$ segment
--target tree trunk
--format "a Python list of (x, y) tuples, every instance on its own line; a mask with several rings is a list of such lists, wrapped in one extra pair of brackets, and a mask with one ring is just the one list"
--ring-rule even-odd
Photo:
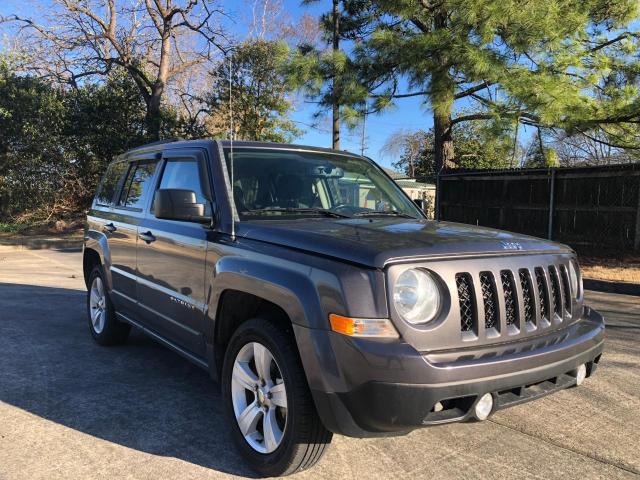
[(455, 168), (454, 157), (454, 147), (452, 133), (451, 114), (438, 114), (437, 111), (434, 115), (434, 125), (435, 169), (438, 174), (442, 169)]
[(147, 134), (150, 140), (155, 141), (160, 140), (161, 136), (161, 123), (162, 119), (161, 110), (162, 89), (154, 88), (152, 94), (148, 99), (146, 103), (147, 110), (146, 113), (146, 120)]
[[(434, 113), (434, 153), (436, 181), (435, 216), (437, 220), (442, 220), (441, 203), (442, 194), (439, 174), (445, 168), (452, 168), (454, 164), (454, 147), (452, 135), (452, 112), (455, 99), (455, 82), (451, 75), (448, 55), (440, 50), (435, 56), (437, 67), (431, 72), (431, 94), (430, 98), (432, 109)], [(441, 9), (434, 16), (433, 26), (434, 31), (446, 29), (448, 16), (446, 11)]]
[[(455, 99), (455, 83), (450, 72), (448, 55), (439, 51), (435, 57), (438, 67), (431, 73), (431, 102), (434, 115), (434, 144), (435, 170), (437, 174), (444, 168), (454, 168), (454, 147), (452, 135), (452, 112)], [(447, 13), (441, 10), (434, 16), (434, 30), (447, 29)]]
[(0, 194), (0, 221), (3, 221), (8, 219), (9, 215), (9, 206), (10, 202), (9, 200), (9, 196), (4, 194)]
[(543, 164), (542, 166), (547, 166), (546, 156), (545, 154), (544, 145), (541, 132), (541, 130), (538, 126), (537, 131), (537, 136), (539, 144), (539, 150), (540, 154)]
[[(332, 112), (332, 149), (340, 149), (340, 115), (339, 94), (337, 77), (334, 72), (332, 91), (332, 99), (333, 103)], [(339, 50), (339, 0), (333, 0), (333, 50), (335, 54)]]
[[(147, 102), (147, 107), (146, 120), (149, 137), (154, 141), (161, 140), (162, 113), (161, 110), (162, 98), (169, 74), (170, 62), (170, 57), (171, 21), (164, 17), (164, 23), (162, 35), (162, 40), (158, 70), (158, 75), (151, 89), (151, 93)], [(171, 3), (167, 1), (167, 8), (170, 8)]]
[(434, 113), (434, 149), (435, 171), (437, 176), (436, 183), (435, 214), (435, 219), (442, 220), (441, 203), (442, 194), (439, 174), (446, 168), (452, 168), (455, 166), (454, 161), (454, 146), (452, 136), (452, 122), (451, 113), (453, 105), (453, 86), (450, 96), (445, 94), (443, 97), (432, 97), (432, 102)]

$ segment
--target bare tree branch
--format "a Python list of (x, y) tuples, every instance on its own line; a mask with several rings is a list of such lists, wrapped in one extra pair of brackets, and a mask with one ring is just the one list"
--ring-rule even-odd
[(616, 37), (597, 45), (589, 50), (592, 52), (596, 52), (614, 44), (622, 40), (629, 38), (636, 38), (640, 37), (639, 33), (633, 32), (624, 32)]
[(0, 19), (17, 23), (25, 41), (45, 57), (33, 68), (62, 82), (77, 87), (79, 81), (92, 77), (108, 75), (114, 67), (120, 67), (127, 71), (138, 87), (140, 94), (146, 103), (149, 134), (159, 136), (160, 108), (168, 86), (177, 76), (186, 75), (195, 68), (211, 60), (214, 55), (228, 51), (229, 41), (218, 20), (224, 13), (214, 0), (188, 0), (179, 5), (172, 0), (138, 0), (134, 3), (119, 4), (114, 0), (52, 0), (50, 12), (37, 23), (31, 19), (13, 16)]
[(476, 113), (474, 114), (462, 115), (451, 120), (451, 126), (464, 122), (468, 121), (485, 120), (489, 120), (495, 117), (491, 114), (487, 113)]
[(455, 95), (454, 99), (460, 99), (488, 88), (496, 83), (494, 82), (489, 82), (485, 81), (480, 84), (474, 86), (460, 92)]

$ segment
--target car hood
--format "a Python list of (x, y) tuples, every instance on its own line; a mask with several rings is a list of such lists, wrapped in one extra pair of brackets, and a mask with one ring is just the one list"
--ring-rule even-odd
[(487, 228), (448, 222), (394, 218), (333, 219), (327, 218), (303, 218), (305, 219), (246, 221), (238, 222), (235, 233), (240, 237), (276, 244), (381, 269), (390, 263), (433, 257), (487, 254), (499, 254), (541, 252), (557, 253), (572, 251), (567, 247), (544, 239)]

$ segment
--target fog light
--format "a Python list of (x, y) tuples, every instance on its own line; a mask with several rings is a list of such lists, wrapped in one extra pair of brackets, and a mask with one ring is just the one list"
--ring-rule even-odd
[(576, 380), (576, 384), (577, 386), (581, 385), (584, 381), (586, 377), (587, 371), (586, 366), (585, 364), (581, 364), (575, 371)]
[(433, 410), (435, 412), (439, 412), (443, 410), (443, 406), (441, 402), (438, 402), (434, 405)]
[(476, 404), (475, 409), (475, 415), (478, 420), (486, 420), (491, 412), (493, 408), (493, 396), (489, 393), (485, 393)]

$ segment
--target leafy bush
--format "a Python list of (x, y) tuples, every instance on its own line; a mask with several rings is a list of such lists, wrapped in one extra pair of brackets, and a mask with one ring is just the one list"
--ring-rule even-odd
[(101, 175), (114, 156), (147, 141), (144, 128), (145, 108), (133, 82), (123, 74), (112, 75), (105, 84), (86, 84), (76, 89), (62, 89), (35, 77), (14, 75), (7, 66), (0, 63), (0, 187), (0, 221), (28, 222), (71, 217), (83, 211), (89, 204)]

